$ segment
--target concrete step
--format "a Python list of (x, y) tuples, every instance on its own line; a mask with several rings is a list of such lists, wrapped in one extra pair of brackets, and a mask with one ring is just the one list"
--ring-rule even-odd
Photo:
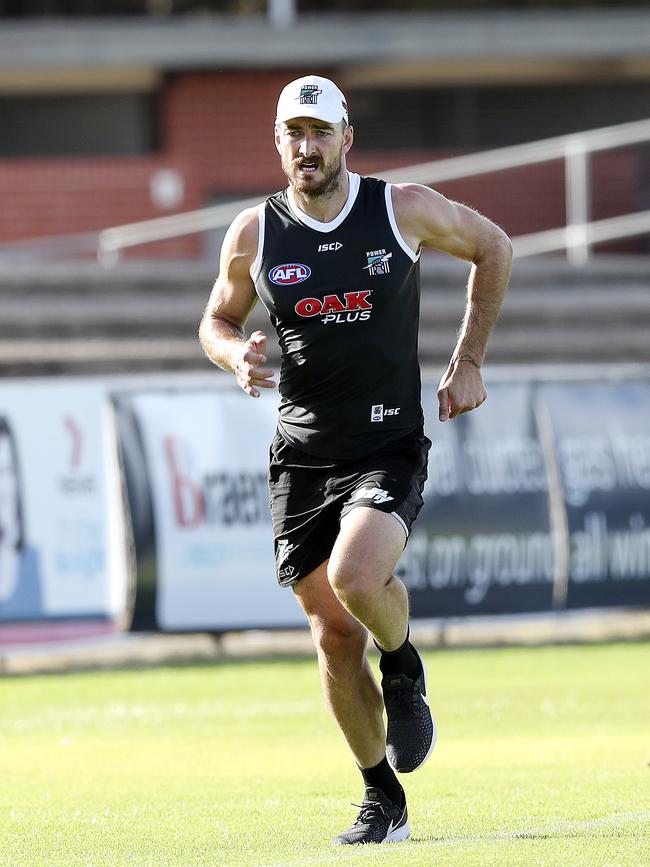
[[(530, 321), (556, 323), (570, 321), (591, 323), (621, 321), (635, 322), (643, 318), (650, 322), (650, 288), (635, 286), (623, 286), (614, 291), (588, 288), (556, 288), (540, 293), (527, 293), (514, 286), (509, 289), (498, 320), (503, 323), (513, 323)], [(457, 291), (439, 291), (424, 285), (421, 292), (421, 321), (459, 321), (465, 307), (465, 293)]]
[[(210, 369), (197, 340), (197, 331), (215, 273), (203, 264), (169, 263), (130, 264), (110, 270), (84, 263), (64, 266), (0, 268), (0, 374), (22, 374), (137, 370)], [(510, 289), (489, 346), (488, 361), (498, 363), (518, 363), (596, 361), (647, 361), (650, 355), (650, 261), (618, 257), (596, 261), (586, 269), (574, 269), (558, 261), (516, 263)], [(465, 302), (466, 264), (437, 256), (423, 257), (420, 341), (420, 358), (424, 366), (443, 367), (454, 345)], [(279, 350), (265, 310), (259, 303), (250, 315), (248, 330), (261, 329), (269, 336), (268, 354), (271, 365), (278, 366)]]
[[(36, 264), (9, 264), (0, 260), (0, 298), (44, 296), (54, 291), (87, 296), (110, 296), (142, 294), (146, 297), (196, 293), (205, 306), (219, 266), (200, 262), (127, 262), (113, 268), (103, 268), (91, 262)], [(598, 256), (583, 268), (571, 267), (562, 258), (545, 257), (515, 261), (510, 283), (513, 289), (530, 290), (585, 287), (612, 291), (618, 286), (633, 286), (650, 289), (650, 257), (622, 256)], [(421, 260), (422, 284), (456, 291), (466, 283), (470, 265), (440, 254), (424, 253)]]
[[(3, 299), (0, 323), (0, 336), (70, 335), (79, 333), (149, 335), (153, 332), (179, 336), (196, 333), (203, 312), (205, 299), (194, 294), (184, 293), (153, 299), (134, 294), (117, 299), (107, 294), (95, 297), (90, 301), (59, 292), (42, 298)], [(499, 317), (501, 326), (530, 322), (556, 325), (569, 322), (586, 325), (637, 323), (641, 320), (650, 322), (650, 290), (636, 287), (622, 287), (614, 292), (568, 289), (545, 292), (543, 297), (511, 289)], [(457, 326), (464, 308), (465, 297), (462, 291), (438, 290), (424, 286), (421, 297), (421, 322), (426, 323), (450, 323)], [(257, 327), (269, 328), (268, 315), (259, 303), (250, 321)]]
[(63, 340), (39, 340), (27, 339), (11, 341), (0, 339), (0, 373), (6, 376), (72, 373), (127, 372), (182, 369), (207, 370), (211, 366), (197, 340), (188, 338), (150, 339), (137, 338), (91, 339), (78, 338)]
[(113, 336), (128, 335), (150, 337), (154, 335), (185, 336), (196, 335), (203, 312), (203, 305), (196, 298), (180, 296), (159, 299), (147, 299), (137, 295), (117, 299), (107, 296), (97, 297), (90, 302), (65, 295), (50, 296), (42, 299), (29, 298), (22, 300), (13, 298), (1, 301), (0, 337), (57, 336)]
[[(5, 374), (107, 371), (188, 369), (207, 370), (210, 365), (196, 337), (162, 336), (157, 332), (155, 336), (73, 337), (66, 339), (0, 339), (0, 371)], [(619, 331), (605, 328), (561, 326), (549, 331), (533, 325), (508, 328), (499, 323), (491, 336), (487, 360), (491, 363), (589, 362), (616, 361), (646, 361), (650, 358), (648, 326), (642, 323)], [(455, 344), (456, 327), (423, 324), (420, 331), (420, 361), (423, 366), (444, 366)], [(277, 369), (279, 364), (279, 349), (274, 338), (270, 336), (267, 348), (269, 364)]]

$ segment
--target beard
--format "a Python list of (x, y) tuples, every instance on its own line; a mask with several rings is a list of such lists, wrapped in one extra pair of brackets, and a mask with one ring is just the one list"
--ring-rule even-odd
[(327, 164), (320, 158), (310, 158), (309, 162), (318, 161), (318, 169), (323, 175), (322, 179), (317, 182), (309, 176), (303, 177), (298, 175), (300, 165), (307, 160), (301, 159), (282, 158), (282, 167), (294, 192), (306, 198), (314, 199), (330, 195), (341, 188), (343, 171), (342, 164), (342, 154), (340, 153)]

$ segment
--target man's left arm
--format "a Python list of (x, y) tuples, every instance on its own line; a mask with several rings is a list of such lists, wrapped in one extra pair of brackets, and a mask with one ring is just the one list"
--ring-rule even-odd
[(473, 262), (467, 289), (467, 302), (457, 342), (438, 389), (439, 419), (443, 421), (481, 406), (487, 396), (480, 369), (484, 359), (488, 338), (496, 321), (507, 286), (512, 264), (512, 246), (506, 234), (492, 222), (467, 206), (453, 202), (427, 187), (415, 184), (393, 186), (393, 202), (396, 219), (402, 235), (412, 248), (431, 247), (463, 260)]

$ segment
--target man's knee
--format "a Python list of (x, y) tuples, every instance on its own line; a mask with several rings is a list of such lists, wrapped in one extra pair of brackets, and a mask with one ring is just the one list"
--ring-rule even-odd
[(361, 606), (372, 596), (376, 589), (377, 583), (383, 577), (367, 570), (362, 563), (352, 563), (348, 561), (340, 562), (330, 560), (327, 573), (329, 582), (337, 597), (345, 606), (354, 610)]
[(361, 624), (347, 618), (330, 620), (322, 619), (312, 621), (311, 626), (313, 638), (318, 651), (327, 658), (330, 663), (338, 665), (358, 665), (364, 657), (367, 641), (367, 631)]

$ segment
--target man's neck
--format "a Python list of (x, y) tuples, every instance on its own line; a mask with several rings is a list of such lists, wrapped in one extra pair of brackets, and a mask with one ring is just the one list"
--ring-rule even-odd
[(341, 182), (338, 188), (326, 195), (313, 197), (303, 195), (292, 188), (294, 202), (299, 209), (308, 216), (320, 222), (327, 223), (335, 219), (346, 205), (349, 193), (349, 176), (347, 170), (343, 170), (341, 174)]

